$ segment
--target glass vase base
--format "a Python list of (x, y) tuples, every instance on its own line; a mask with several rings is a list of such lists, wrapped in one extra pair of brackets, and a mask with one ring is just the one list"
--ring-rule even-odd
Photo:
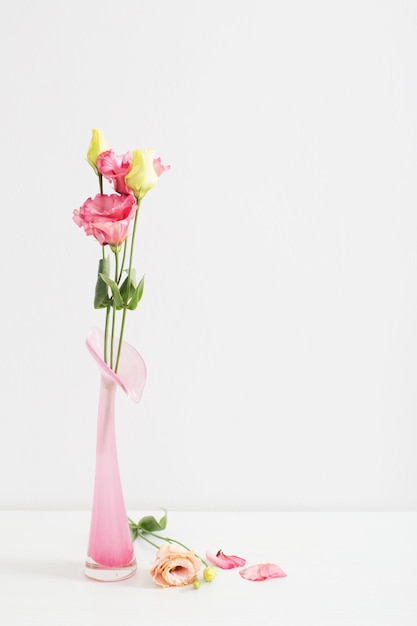
[(89, 557), (87, 557), (85, 565), (85, 572), (86, 576), (92, 579), (103, 582), (112, 582), (126, 579), (132, 577), (136, 571), (137, 565), (135, 557), (131, 562), (126, 565), (114, 567), (107, 566), (97, 563)]

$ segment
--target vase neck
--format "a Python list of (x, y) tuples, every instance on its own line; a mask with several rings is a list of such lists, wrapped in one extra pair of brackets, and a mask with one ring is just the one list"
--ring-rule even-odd
[[(116, 446), (115, 423), (115, 407), (117, 384), (106, 376), (106, 374), (101, 374), (100, 379), (99, 403), (98, 410), (97, 433), (97, 453), (100, 457), (110, 455), (117, 457)], [(112, 463), (117, 463), (116, 458)]]

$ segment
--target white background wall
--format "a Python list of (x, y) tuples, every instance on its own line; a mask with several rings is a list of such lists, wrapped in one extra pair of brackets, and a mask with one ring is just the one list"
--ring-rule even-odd
[(140, 406), (118, 394), (118, 447), (127, 508), (309, 510), (417, 510), (417, 332), (417, 2), (403, 0), (295, 1), (92, 0), (69, 2), (16, 0), (3, 9), (0, 22), (1, 70), (1, 329), (0, 508), (90, 508), (92, 495), (99, 374), (83, 344), (90, 327), (104, 324), (104, 314), (91, 306), (100, 247), (72, 223), (72, 211), (97, 192), (95, 176), (85, 160), (92, 127), (100, 127), (116, 153), (151, 145), (172, 168), (142, 202), (136, 259), (137, 272), (146, 273), (146, 289), (140, 308), (128, 318), (126, 339), (140, 351), (148, 366), (148, 382)]

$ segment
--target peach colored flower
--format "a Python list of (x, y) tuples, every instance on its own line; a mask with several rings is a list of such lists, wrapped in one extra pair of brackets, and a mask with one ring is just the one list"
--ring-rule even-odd
[(214, 565), (222, 569), (231, 569), (243, 566), (247, 563), (245, 559), (237, 556), (231, 555), (230, 556), (226, 555), (220, 549), (215, 555), (207, 550), (206, 554), (207, 560), (211, 562)]
[(201, 566), (201, 560), (191, 551), (182, 552), (176, 547), (171, 544), (164, 544), (159, 549), (157, 553), (155, 562), (150, 570), (150, 574), (155, 582), (162, 587), (183, 586), (193, 583)]
[(260, 581), (272, 578), (280, 578), (288, 576), (280, 567), (274, 564), (270, 563), (266, 563), (250, 566), (238, 572), (245, 579), (255, 581)]
[(136, 201), (132, 195), (120, 195), (114, 194), (110, 195), (98, 194), (93, 199), (89, 197), (79, 210), (74, 210), (73, 215), (73, 219), (79, 227), (83, 227), (87, 235), (93, 235), (101, 245), (119, 246), (125, 240), (129, 234), (131, 223), (136, 211), (137, 207)]
[(126, 185), (124, 178), (130, 167), (132, 157), (132, 153), (128, 152), (122, 155), (116, 155), (112, 150), (108, 150), (100, 154), (97, 158), (97, 170), (108, 180), (112, 183), (115, 191), (121, 194), (131, 194), (132, 192), (130, 188)]

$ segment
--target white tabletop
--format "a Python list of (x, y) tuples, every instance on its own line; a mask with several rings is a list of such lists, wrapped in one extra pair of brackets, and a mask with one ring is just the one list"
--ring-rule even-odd
[[(146, 543), (135, 543), (138, 569), (133, 578), (113, 583), (100, 583), (86, 578), (83, 571), (89, 527), (89, 512), (20, 512), (2, 511), (0, 517), (0, 624), (6, 626), (169, 626), (227, 625), (334, 626), (417, 626), (417, 513), (169, 513), (165, 534), (183, 542), (200, 554), (221, 549), (226, 553), (246, 557), (248, 565), (267, 562), (277, 563), (287, 574), (286, 578), (255, 582), (242, 579), (237, 570), (220, 570), (214, 583), (202, 583), (198, 591), (191, 587), (162, 589), (154, 584), (148, 572), (156, 551)], [(148, 512), (128, 513), (136, 520)]]

